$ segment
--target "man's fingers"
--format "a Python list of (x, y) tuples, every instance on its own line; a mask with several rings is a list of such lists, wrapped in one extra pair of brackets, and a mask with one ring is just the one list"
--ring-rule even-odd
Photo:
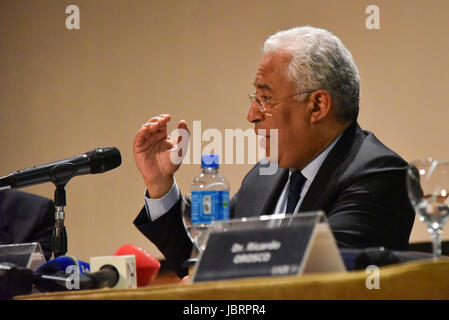
[(170, 114), (163, 114), (153, 117), (149, 120), (146, 122), (156, 122), (163, 121), (167, 122), (170, 121), (171, 117)]
[(185, 120), (180, 120), (178, 124), (178, 129), (182, 129), (187, 130), (187, 131), (190, 135), (190, 131), (188, 129), (187, 124)]
[(178, 157), (178, 158), (182, 159), (185, 157), (189, 143), (190, 133), (188, 129), (187, 124), (184, 120), (180, 120), (178, 124), (178, 137), (176, 145), (176, 150)]
[(147, 124), (149, 123), (143, 125), (136, 135), (134, 146), (136, 147), (145, 149), (158, 142), (166, 138), (167, 134), (163, 127), (162, 128), (156, 123)]
[(166, 133), (167, 127), (167, 123), (170, 119), (170, 114), (167, 114), (158, 116), (152, 118), (144, 124), (142, 125), (146, 127), (147, 127), (150, 133), (155, 133), (159, 131), (165, 131)]
[(135, 139), (134, 140), (134, 147), (141, 147), (146, 142), (147, 138), (148, 131), (147, 127), (143, 126), (142, 126), (136, 135)]
[(148, 130), (148, 133), (151, 134), (156, 133), (159, 129), (159, 127), (158, 122), (152, 122), (144, 124), (144, 128), (145, 126)]
[[(137, 134), (135, 139), (134, 146), (139, 148), (146, 149), (151, 146), (161, 141), (161, 140), (169, 138), (167, 131), (167, 123), (170, 121), (171, 117), (169, 114), (162, 114), (152, 118), (143, 124), (141, 128)], [(186, 130), (188, 136), (189, 134), (185, 120), (181, 120), (178, 125), (178, 129), (182, 129)], [(182, 136), (187, 136), (184, 132), (178, 139), (178, 143), (182, 140)]]
[[(178, 145), (180, 143), (184, 135), (185, 136), (190, 136), (190, 131), (188, 129), (187, 124), (184, 120), (180, 120), (178, 124), (178, 129), (180, 134), (179, 135), (177, 141)], [(183, 132), (181, 131), (186, 130)]]

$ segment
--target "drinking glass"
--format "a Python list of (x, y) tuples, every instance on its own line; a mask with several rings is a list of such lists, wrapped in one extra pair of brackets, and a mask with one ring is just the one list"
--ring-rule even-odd
[(192, 257), (196, 257), (205, 249), (206, 243), (207, 235), (210, 229), (214, 228), (214, 226), (210, 224), (193, 224), (191, 220), (191, 207), (190, 209), (191, 201), (191, 195), (186, 193), (183, 197), (182, 217), (183, 223), (188, 235), (194, 246), (194, 249), (192, 253)]
[(442, 258), (441, 242), (442, 231), (445, 223), (449, 217), (449, 161), (444, 159), (439, 159), (427, 158), (427, 159), (412, 161), (409, 166), (407, 172), (407, 186), (408, 196), (420, 221), (424, 222), (432, 240), (433, 248), (433, 259)]

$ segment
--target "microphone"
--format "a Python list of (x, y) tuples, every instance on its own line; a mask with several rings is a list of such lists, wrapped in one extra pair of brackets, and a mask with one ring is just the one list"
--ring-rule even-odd
[(107, 285), (108, 287), (118, 289), (137, 288), (136, 263), (135, 255), (126, 255), (124, 256), (107, 256), (91, 257), (89, 261), (90, 265), (90, 274), (95, 275), (98, 282), (91, 288), (100, 288)]
[(94, 272), (78, 273), (77, 271), (72, 273), (73, 269), (68, 272), (60, 271), (54, 274), (34, 273), (33, 282), (35, 288), (42, 292), (51, 291), (83, 290), (90, 289), (97, 289), (107, 287), (111, 288), (116, 286), (120, 280), (121, 275), (117, 269), (112, 265), (103, 265), (100, 270)]
[(156, 277), (160, 268), (160, 262), (146, 251), (132, 244), (126, 244), (121, 247), (111, 256), (90, 257), (89, 263), (79, 260), (72, 256), (61, 256), (46, 262), (37, 268), (35, 272), (30, 269), (20, 268), (15, 265), (6, 263), (0, 263), (0, 299), (9, 298), (15, 295), (31, 293), (32, 286), (41, 292), (64, 291), (78, 289), (97, 289), (107, 287), (117, 289), (135, 288), (149, 285)]
[(74, 157), (59, 161), (49, 163), (13, 172), (7, 176), (0, 178), (0, 190), (12, 188), (15, 189), (48, 182), (66, 182), (73, 177), (78, 175), (104, 173), (121, 165), (121, 156), (119, 150), (114, 147), (106, 147), (104, 148), (97, 148)]
[(137, 287), (143, 287), (151, 284), (156, 277), (160, 269), (161, 264), (160, 264), (159, 260), (141, 248), (131, 244), (126, 244), (119, 248), (114, 254), (114, 256), (133, 255), (135, 256), (137, 273)]
[(110, 256), (94, 257), (90, 258), (90, 263), (86, 263), (71, 256), (62, 256), (47, 262), (42, 265), (37, 269), (33, 279), (33, 283), (36, 288), (41, 291), (54, 291), (97, 289), (106, 287), (113, 288), (137, 288), (136, 275), (135, 256)]
[(35, 272), (48, 275), (55, 274), (59, 272), (66, 272), (67, 268), (71, 266), (75, 266), (80, 274), (87, 274), (90, 270), (90, 265), (86, 262), (79, 260), (72, 256), (66, 255), (64, 256), (60, 256), (54, 259), (48, 261), (44, 263), (37, 268)]

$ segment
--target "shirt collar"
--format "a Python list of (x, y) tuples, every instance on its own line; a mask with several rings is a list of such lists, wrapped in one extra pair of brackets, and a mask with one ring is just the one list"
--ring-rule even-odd
[[(327, 156), (332, 149), (338, 141), (342, 135), (341, 133), (328, 147), (315, 158), (305, 167), (301, 170), (301, 172), (306, 179), (311, 182), (313, 181), (315, 177)], [(292, 172), (296, 171), (296, 169), (289, 169), (289, 176), (290, 176)]]

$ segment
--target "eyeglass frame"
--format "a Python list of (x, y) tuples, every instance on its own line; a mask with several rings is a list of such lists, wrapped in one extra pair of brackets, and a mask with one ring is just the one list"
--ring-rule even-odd
[(269, 108), (265, 108), (265, 104), (269, 104), (270, 109), (271, 108), (288, 99), (295, 96), (305, 94), (309, 94), (317, 90), (308, 90), (306, 91), (300, 92), (286, 97), (278, 100), (273, 103), (266, 101), (265, 102), (257, 96), (257, 93), (251, 94), (248, 95), (252, 105), (255, 101), (258, 106), (262, 108), (261, 111), (264, 112)]

